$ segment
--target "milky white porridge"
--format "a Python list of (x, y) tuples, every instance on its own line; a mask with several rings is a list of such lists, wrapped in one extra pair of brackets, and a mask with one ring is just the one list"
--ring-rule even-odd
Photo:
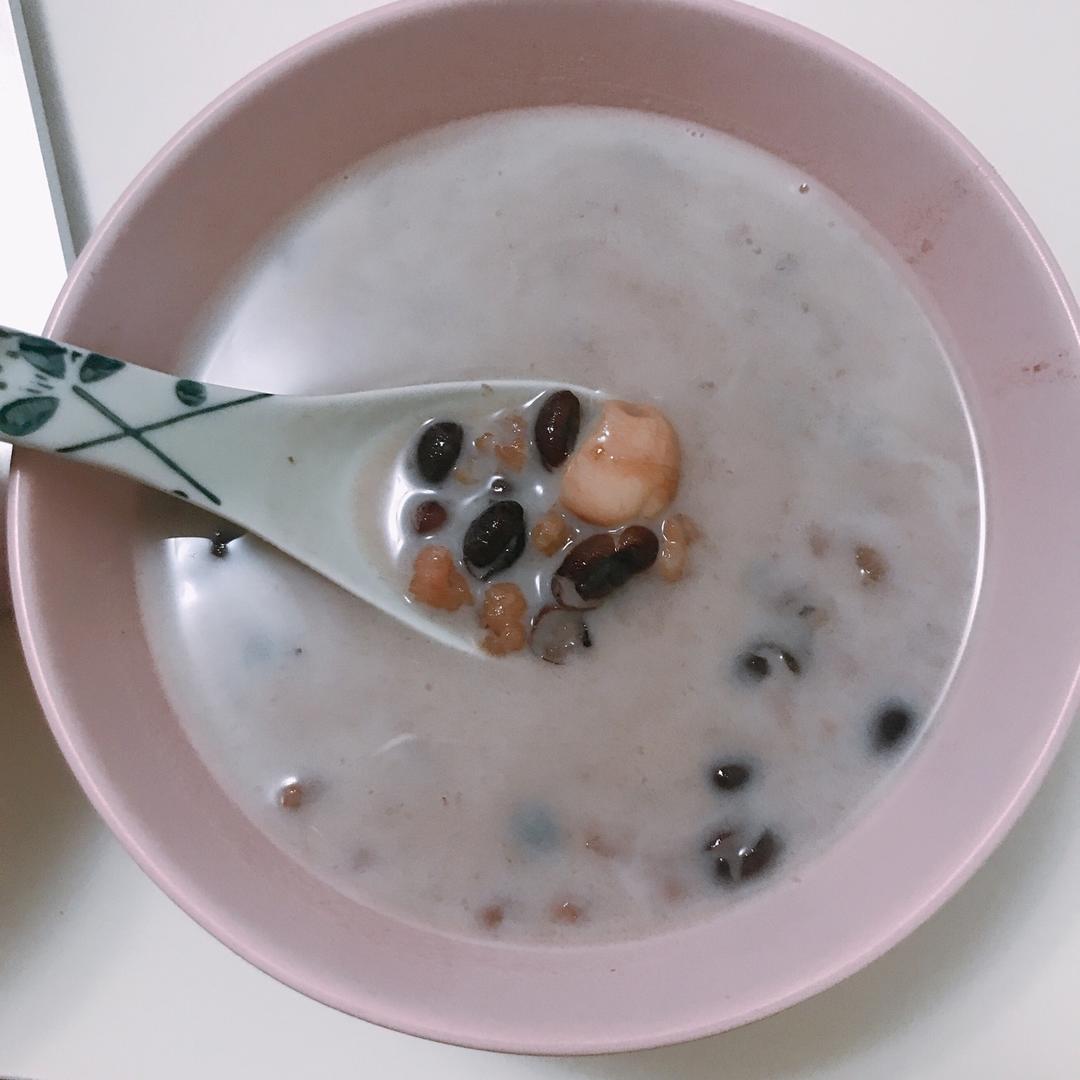
[[(462, 378), (533, 377), (586, 386), (663, 409), (682, 441), (682, 476), (674, 506), (701, 530), (680, 581), (643, 571), (588, 617), (592, 645), (562, 667), (538, 661), (529, 651), (476, 660), (421, 637), (247, 536), (214, 557), (201, 522), (177, 504), (148, 495), (138, 557), (139, 594), (158, 666), (190, 739), (235, 802), (289, 855), (363, 902), (412, 920), (483, 938), (581, 941), (645, 935), (715, 914), (810, 859), (854, 817), (929, 725), (958, 654), (972, 603), (981, 525), (978, 483), (970, 427), (942, 345), (900, 266), (842, 203), (785, 163), (727, 137), (666, 118), (599, 108), (506, 113), (457, 123), (374, 154), (328, 187), (259, 251), (192, 347), (192, 364), (213, 381), (280, 392), (328, 392)], [(419, 542), (404, 523), (425, 491), (450, 508), (445, 541), (458, 557), (467, 520), (491, 500), (484, 468), (467, 482), (417, 486), (357, 511), (381, 517), (401, 559), (403, 592)], [(530, 466), (508, 477), (531, 525), (557, 495), (558, 476)], [(553, 565), (530, 548), (508, 574), (536, 605)], [(485, 425), (483, 402), (474, 414), (451, 417), (472, 439)], [(471, 608), (457, 614), (480, 634)]]

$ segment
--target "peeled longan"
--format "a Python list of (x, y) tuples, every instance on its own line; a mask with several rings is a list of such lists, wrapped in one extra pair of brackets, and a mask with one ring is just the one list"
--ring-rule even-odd
[(431, 607), (453, 612), (472, 599), (468, 584), (463, 576), (457, 569), (453, 555), (446, 547), (429, 545), (421, 549), (415, 558), (413, 575), (409, 585), (409, 593), (417, 600)]
[(492, 584), (486, 590), (480, 615), (481, 625), (488, 631), (481, 645), (492, 656), (500, 656), (523, 649), (527, 640), (525, 621), (527, 602), (518, 585), (508, 582)]
[(567, 522), (557, 507), (552, 507), (538, 519), (530, 534), (533, 545), (544, 555), (551, 556), (566, 546), (571, 537)]
[(700, 533), (694, 522), (686, 514), (674, 514), (665, 520), (661, 527), (661, 542), (657, 565), (661, 577), (668, 582), (673, 582), (682, 578), (685, 572), (688, 560), (690, 546), (700, 538)]
[(581, 442), (567, 464), (560, 495), (560, 502), (575, 515), (594, 525), (612, 527), (634, 519), (656, 517), (672, 502), (677, 492), (681, 465), (681, 455), (677, 434), (667, 417), (656, 406), (610, 401), (604, 404), (600, 417)]

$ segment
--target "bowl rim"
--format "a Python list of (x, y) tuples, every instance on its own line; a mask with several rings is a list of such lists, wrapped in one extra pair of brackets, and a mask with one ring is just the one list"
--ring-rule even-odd
[[(646, 1049), (710, 1035), (771, 1015), (834, 985), (885, 953), (919, 926), (955, 894), (994, 850), (1031, 800), (1062, 743), (1080, 698), (1079, 671), (1023, 783), (947, 880), (864, 949), (800, 984), (785, 997), (750, 1008), (720, 1024), (692, 1024), (640, 1034), (531, 1045), (461, 1037), (454, 1032), (413, 1023), (396, 1013), (365, 1012), (365, 1018), (384, 1027), (455, 1045), (524, 1053), (584, 1054)], [(221, 918), (203, 906), (204, 897), (184, 891), (153, 850), (148, 850), (102, 786), (73, 740), (50, 682), (49, 665), (35, 638), (32, 587), (28, 575), (29, 544), (22, 451), (13, 458), (7, 519), (15, 613), (26, 659), (38, 698), (63, 754), (94, 806), (137, 864), (192, 918), (230, 948), (278, 980), (344, 1012), (352, 1012), (317, 986), (299, 979), (286, 961), (260, 954), (246, 943), (245, 926)], [(104, 246), (154, 194), (155, 184), (191, 151), (207, 129), (257, 96), (296, 64), (313, 62), (344, 35), (364, 34), (439, 11), (509, 3), (528, 6), (533, 0), (398, 0), (353, 16), (316, 33), (261, 64), (205, 106), (172, 137), (137, 174), (102, 219), (74, 265), (48, 319), (45, 332), (52, 335), (82, 291)], [(980, 170), (981, 177), (1012, 215), (1043, 266), (1079, 339), (1080, 314), (1060, 267), (1025, 209), (972, 144), (928, 103), (878, 66), (814, 30), (735, 0), (665, 0), (671, 8), (698, 11), (771, 32), (875, 83), (899, 107), (914, 115), (922, 126), (932, 128)]]

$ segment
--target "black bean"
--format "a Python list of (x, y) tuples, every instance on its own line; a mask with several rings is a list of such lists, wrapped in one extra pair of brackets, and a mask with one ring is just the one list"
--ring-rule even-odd
[(756, 839), (748, 843), (732, 830), (724, 830), (718, 833), (715, 840), (706, 846), (706, 852), (713, 858), (713, 871), (716, 878), (726, 884), (735, 884), (753, 879), (765, 872), (772, 866), (782, 849), (782, 845), (772, 830), (766, 828), (757, 835)]
[(574, 447), (579, 433), (581, 412), (580, 403), (575, 394), (568, 390), (560, 390), (549, 395), (542, 404), (538, 413), (534, 430), (535, 441), (544, 466), (549, 471), (557, 468), (568, 458)]
[(659, 550), (659, 539), (653, 531), (643, 526), (630, 526), (622, 531), (616, 544), (616, 551), (621, 560), (629, 566), (633, 573), (638, 573), (648, 569), (655, 563)]
[(456, 463), (461, 451), (464, 433), (461, 425), (451, 421), (438, 421), (430, 425), (422, 432), (416, 448), (416, 465), (421, 476), (429, 483), (439, 483), (445, 479)]
[(416, 533), (422, 535), (432, 534), (440, 530), (445, 524), (448, 518), (447, 510), (441, 503), (435, 500), (426, 500), (416, 507), (413, 516), (413, 526)]
[(713, 782), (721, 791), (728, 792), (736, 791), (744, 787), (750, 780), (752, 773), (750, 767), (739, 763), (723, 763), (713, 767), (711, 773)]
[(875, 717), (872, 726), (872, 738), (874, 749), (880, 753), (893, 751), (909, 734), (914, 725), (914, 719), (911, 711), (904, 705), (894, 703), (884, 707)]
[[(618, 541), (609, 533), (595, 534), (574, 545), (558, 568), (552, 582), (552, 590), (558, 602), (571, 607), (590, 606), (604, 599), (634, 575), (648, 568), (655, 560), (659, 547), (658, 540), (650, 530), (640, 526), (633, 526), (623, 531)], [(567, 595), (572, 591), (576, 593), (576, 598)]]
[(559, 575), (574, 581), (591, 570), (597, 563), (615, 554), (615, 539), (610, 533), (597, 533), (576, 543), (567, 554), (556, 572)]
[(489, 491), (494, 495), (509, 495), (513, 490), (513, 485), (511, 481), (505, 477), (497, 476), (492, 479), (489, 485)]
[[(630, 576), (628, 567), (615, 561), (615, 542), (613, 536), (607, 533), (599, 533), (582, 540), (572, 547), (556, 571), (552, 586), (555, 597), (568, 606), (580, 606), (578, 602), (566, 594), (573, 592), (586, 605), (600, 601)], [(610, 574), (613, 569), (616, 579), (622, 574), (622, 580), (613, 580)], [(568, 582), (574, 587), (568, 590), (563, 582)]]
[(747, 880), (758, 876), (770, 868), (781, 850), (781, 844), (771, 830), (765, 829), (753, 844), (739, 849), (740, 868), (740, 880)]
[(748, 681), (760, 682), (767, 678), (770, 672), (770, 665), (767, 657), (759, 653), (748, 652), (742, 655), (739, 660), (739, 670), (743, 677)]
[(492, 576), (510, 567), (520, 556), (525, 549), (526, 533), (524, 510), (520, 503), (510, 500), (504, 500), (492, 504), (469, 525), (464, 538), (463, 553), (466, 567), (473, 576), (481, 580), (488, 580)]
[(616, 554), (599, 560), (574, 581), (579, 596), (586, 600), (602, 600), (626, 582), (634, 573), (630, 564)]

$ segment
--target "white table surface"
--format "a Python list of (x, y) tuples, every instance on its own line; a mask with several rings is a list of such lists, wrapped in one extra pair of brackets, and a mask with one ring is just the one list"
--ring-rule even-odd
[[(592, 1060), (515, 1058), (442, 1047), (376, 1028), (303, 998), (236, 958), (174, 907), (133, 864), (97, 820), (59, 758), (23, 675), (12, 628), (0, 622), (0, 740), (6, 763), (0, 789), (0, 1074), (45, 1080), (378, 1078), (636, 1078), (778, 1080), (793, 1078), (961, 1080), (1080, 1078), (1080, 840), (1072, 826), (1080, 815), (1080, 728), (1071, 738), (1032, 807), (998, 853), (951, 904), (881, 961), (825, 994), (747, 1029), (682, 1047)], [(138, 168), (182, 122), (249, 68), (307, 34), (372, 4), (353, 0), (24, 0), (77, 245)], [(774, 0), (764, 6), (821, 30), (893, 71), (959, 125), (997, 166), (1034, 216), (1073, 282), (1080, 282), (1079, 4), (1068, 0)]]

